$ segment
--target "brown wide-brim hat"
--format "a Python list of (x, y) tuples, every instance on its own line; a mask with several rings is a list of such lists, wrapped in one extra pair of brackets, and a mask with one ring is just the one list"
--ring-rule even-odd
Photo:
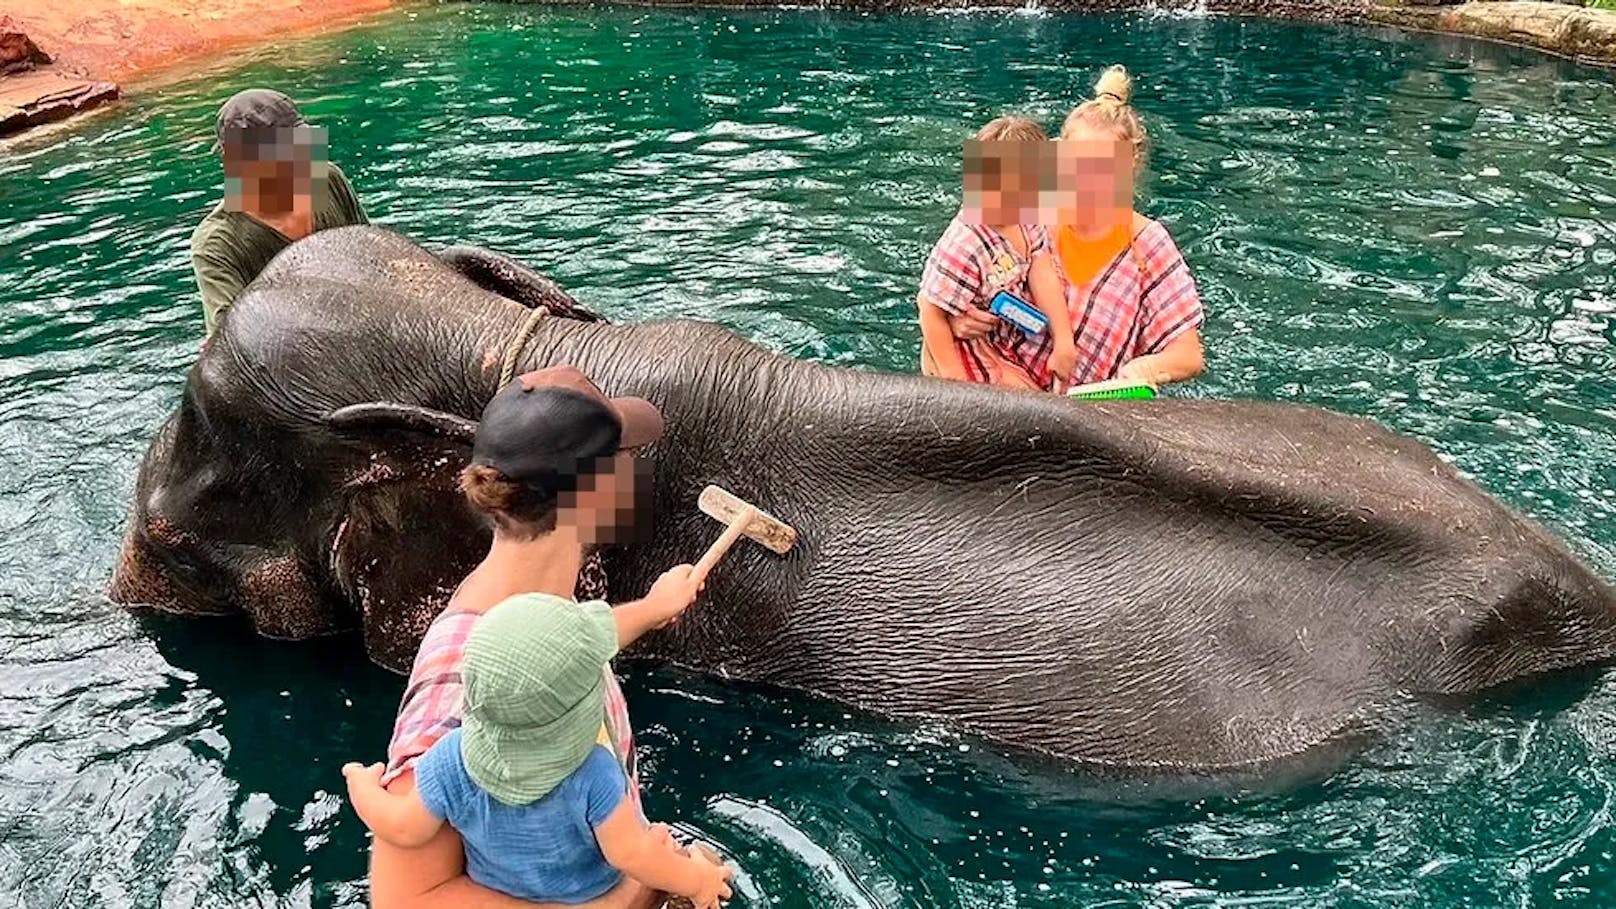
[(642, 397), (608, 397), (577, 368), (559, 365), (519, 375), (497, 393), (484, 410), (475, 435), (471, 463), (490, 466), (512, 480), (554, 494), (575, 487), (578, 476), (597, 472), (605, 461), (621, 451), (641, 448), (661, 439), (664, 429), (663, 418), (655, 406)]
[(532, 371), (518, 376), (515, 380), (527, 391), (543, 388), (554, 388), (571, 390), (603, 404), (615, 414), (621, 427), (620, 450), (641, 448), (659, 440), (664, 432), (664, 420), (659, 410), (648, 400), (638, 397), (609, 397), (580, 370), (571, 366), (556, 366)]

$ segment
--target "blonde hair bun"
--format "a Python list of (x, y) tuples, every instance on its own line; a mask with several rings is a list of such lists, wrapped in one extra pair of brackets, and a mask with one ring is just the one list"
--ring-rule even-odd
[(1062, 139), (1072, 139), (1081, 129), (1091, 129), (1104, 131), (1133, 146), (1136, 167), (1144, 162), (1148, 144), (1147, 130), (1137, 111), (1130, 104), (1133, 91), (1133, 81), (1126, 68), (1120, 65), (1112, 65), (1103, 72), (1094, 86), (1095, 97), (1080, 104), (1068, 114), (1060, 134)]
[(1112, 65), (1105, 70), (1094, 85), (1094, 95), (1096, 100), (1106, 100), (1125, 105), (1130, 103), (1133, 91), (1133, 80), (1123, 65)]

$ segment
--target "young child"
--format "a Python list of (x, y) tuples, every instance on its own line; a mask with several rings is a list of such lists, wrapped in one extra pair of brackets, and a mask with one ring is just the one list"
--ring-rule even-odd
[(509, 598), (487, 612), (472, 629), (463, 650), (464, 717), (462, 726), (439, 740), (415, 765), (416, 787), (409, 794), (391, 793), (379, 785), (381, 765), (343, 767), (356, 812), (378, 838), (407, 849), (425, 844), (448, 822), (463, 838), (469, 877), (481, 885), (524, 900), (580, 904), (604, 895), (626, 874), (650, 888), (689, 898), (698, 909), (713, 909), (730, 896), (728, 868), (685, 853), (645, 823), (629, 795), (625, 770), (599, 737), (604, 706), (604, 669), (617, 651), (651, 629), (668, 623), (689, 605), (690, 596), (677, 588), (690, 580), (670, 572), (640, 601), (615, 608), (601, 602), (579, 603), (549, 594), (531, 593)]
[[(1046, 158), (1053, 149), (1044, 131), (1033, 121), (1017, 117), (1001, 117), (984, 126), (965, 150), (965, 204), (930, 253), (923, 272), (918, 300), (923, 341), (922, 372), (944, 378), (1043, 390), (1068, 378), (1075, 358), (1070, 319), (1058, 273), (1049, 257), (1047, 232), (1036, 223)], [(954, 336), (949, 319), (972, 309), (988, 311), (995, 296), (1004, 290), (1038, 310), (1047, 320), (1053, 351), (1045, 365), (1027, 363), (1019, 351), (1028, 346), (1026, 334), (1008, 321), (1000, 321), (985, 336), (964, 341)]]

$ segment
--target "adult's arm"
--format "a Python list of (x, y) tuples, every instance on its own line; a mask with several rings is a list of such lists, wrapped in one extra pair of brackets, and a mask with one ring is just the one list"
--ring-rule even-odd
[(344, 226), (368, 225), (370, 222), (355, 191), (343, 171), (333, 163), (329, 167), (328, 177), (333, 197), (344, 217)]
[(1199, 328), (1204, 323), (1204, 308), (1188, 265), (1165, 227), (1136, 213), (1134, 249), (1145, 283), (1140, 307), (1137, 349), (1147, 352), (1120, 366), (1116, 377), (1148, 381), (1158, 384), (1184, 381), (1200, 375), (1205, 369), (1204, 352)]
[(1184, 381), (1198, 377), (1205, 369), (1204, 349), (1199, 329), (1189, 329), (1171, 341), (1159, 352), (1138, 357), (1125, 363), (1118, 371), (1117, 378), (1150, 382), (1157, 385)]
[(930, 304), (923, 299), (919, 303), (919, 315), (924, 352), (935, 366), (940, 377), (960, 381), (967, 379), (962, 357), (952, 339), (948, 313), (942, 309)]
[(694, 566), (683, 564), (669, 569), (661, 575), (644, 598), (614, 607), (612, 612), (618, 631), (619, 650), (625, 650), (647, 632), (666, 626), (677, 619), (693, 602), (704, 581), (694, 576)]
[(531, 909), (533, 905), (476, 884), (465, 874), (463, 844), (453, 829), (445, 825), (426, 845), (415, 848), (402, 848), (378, 839), (372, 841), (370, 873), (371, 904), (374, 909)]
[(237, 268), (209, 249), (192, 248), (192, 265), (202, 300), (206, 335), (211, 335), (217, 327), (225, 312), (240, 294), (246, 283)]

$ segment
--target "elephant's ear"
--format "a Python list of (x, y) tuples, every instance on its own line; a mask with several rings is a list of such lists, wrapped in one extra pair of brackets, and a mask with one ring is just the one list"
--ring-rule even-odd
[(409, 432), (447, 439), (469, 445), (473, 442), (477, 427), (477, 422), (456, 415), (420, 406), (389, 402), (368, 402), (343, 407), (326, 414), (326, 425), (339, 432), (349, 433), (394, 430)]
[(372, 659), (395, 671), (407, 672), (426, 629), (447, 603), (448, 593), (486, 553), (489, 536), (485, 517), (471, 508), (458, 486), (458, 475), (469, 459), (477, 423), (454, 414), (415, 405), (384, 401), (348, 405), (325, 415), (325, 428), (351, 442), (364, 457), (349, 458), (337, 494), (341, 518), (327, 552), (332, 580), (346, 601), (359, 606), (366, 650)]
[(462, 245), (449, 247), (438, 253), (438, 259), (484, 289), (531, 309), (543, 309), (553, 316), (587, 322), (607, 321), (583, 306), (569, 294), (544, 275), (507, 256), (474, 246)]

